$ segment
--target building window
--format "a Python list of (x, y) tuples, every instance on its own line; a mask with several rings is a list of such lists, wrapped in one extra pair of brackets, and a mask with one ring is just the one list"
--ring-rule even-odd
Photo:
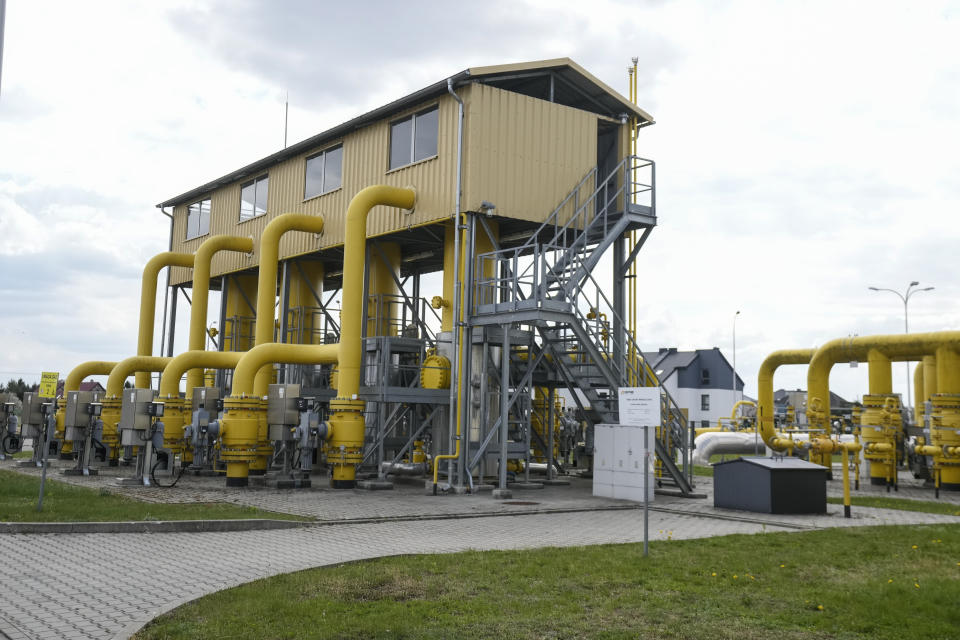
[(701, 411), (710, 411), (710, 398), (709, 394), (701, 394)]
[(188, 206), (186, 233), (185, 239), (188, 240), (205, 235), (209, 233), (210, 222), (211, 200), (207, 199), (194, 203)]
[(417, 162), (438, 155), (438, 129), (439, 125), (438, 108), (435, 106), (429, 109), (402, 119), (391, 124), (390, 135), (390, 160), (389, 169), (393, 169)]
[(701, 420), (701, 427), (704, 428), (709, 428), (710, 426), (710, 421), (708, 420)]
[(264, 175), (241, 186), (241, 193), (240, 214), (239, 218), (241, 222), (265, 214), (267, 207), (268, 181), (268, 176)]
[(710, 385), (710, 373), (709, 369), (701, 369), (701, 385)]
[(340, 145), (321, 152), (306, 159), (306, 172), (304, 198), (305, 200), (340, 188), (342, 184), (342, 171), (343, 147)]

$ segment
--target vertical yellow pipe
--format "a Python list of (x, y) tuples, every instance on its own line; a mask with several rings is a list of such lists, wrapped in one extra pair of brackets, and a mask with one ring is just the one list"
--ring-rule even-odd
[(289, 338), (288, 342), (307, 344), (322, 344), (324, 337), (321, 333), (322, 323), (317, 322), (319, 315), (314, 311), (322, 304), (314, 296), (314, 291), (319, 296), (323, 293), (324, 264), (318, 261), (301, 261), (295, 266), (291, 266), (289, 270), (290, 276), (289, 307), (286, 311), (289, 315), (288, 323)]
[[(237, 236), (217, 235), (209, 238), (200, 245), (195, 254), (192, 293), (190, 330), (188, 347), (190, 351), (204, 350), (206, 345), (206, 326), (212, 257), (219, 251), (233, 251), (253, 253), (253, 239)], [(189, 370), (187, 377), (187, 395), (195, 387), (203, 386), (203, 368)]]
[(444, 303), (441, 310), (441, 332), (451, 332), (453, 328), (453, 310), (455, 263), (455, 226), (452, 222), (444, 225), (443, 286), (442, 296)]
[(887, 394), (892, 394), (892, 367), (890, 358), (879, 351), (875, 349), (870, 349), (868, 353), (868, 386), (870, 395)]
[(936, 370), (937, 390), (939, 394), (960, 394), (960, 356), (955, 348), (947, 346), (941, 346), (936, 349)]
[(397, 323), (400, 300), (400, 290), (395, 279), (400, 277), (401, 253), (400, 245), (395, 242), (380, 242), (378, 250), (371, 246), (369, 260), (370, 270), (368, 282), (368, 291), (367, 336), (381, 336), (397, 335)]
[[(280, 240), (287, 231), (294, 230), (322, 233), (324, 225), (323, 217), (291, 213), (285, 213), (271, 220), (261, 235), (259, 249), (259, 271), (258, 275), (256, 336), (255, 345), (260, 345), (274, 341), (276, 290)], [(255, 375), (254, 393), (260, 397), (266, 395), (271, 380), (271, 367), (265, 367)]]
[(926, 355), (922, 357), (923, 371), (923, 398), (924, 402), (930, 399), (934, 394), (938, 392), (937, 369), (936, 355)]
[[(137, 355), (144, 356), (151, 356), (153, 347), (155, 316), (155, 307), (158, 277), (163, 268), (175, 266), (191, 268), (194, 264), (194, 254), (167, 251), (157, 254), (150, 259), (144, 267), (142, 275), (140, 311)], [(151, 388), (151, 377), (149, 372), (137, 372), (135, 378), (135, 387), (140, 388)]]
[(914, 390), (914, 423), (922, 426), (924, 413), (923, 408), (925, 402), (923, 376), (924, 371), (923, 362), (921, 361), (915, 365), (913, 380)]
[(257, 293), (257, 276), (250, 274), (236, 274), (226, 278), (226, 291), (221, 294), (226, 295), (225, 314), (225, 326), (220, 328), (224, 351), (246, 351), (253, 347), (256, 322), (256, 309), (250, 305), (255, 304)]

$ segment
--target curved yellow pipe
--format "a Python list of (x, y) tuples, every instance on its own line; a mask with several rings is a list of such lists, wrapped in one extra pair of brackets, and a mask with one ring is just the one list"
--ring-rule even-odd
[(330, 364), (337, 363), (339, 344), (312, 345), (288, 344), (270, 342), (255, 347), (249, 351), (244, 352), (236, 365), (233, 378), (232, 397), (262, 397), (255, 393), (255, 379), (258, 373), (263, 367), (276, 363), (307, 364)]
[[(158, 277), (163, 268), (175, 266), (191, 268), (194, 266), (194, 254), (167, 251), (157, 254), (150, 259), (144, 267), (142, 277), (139, 328), (137, 351), (138, 356), (151, 356), (154, 338), (155, 306)], [(151, 384), (150, 372), (137, 372), (135, 386), (139, 388), (150, 388)]]
[[(811, 431), (810, 442), (814, 442), (817, 431), (822, 439), (829, 436), (829, 375), (833, 365), (842, 362), (869, 360), (873, 351), (874, 361), (882, 362), (881, 355), (888, 361), (916, 360), (933, 353), (937, 355), (938, 381), (941, 368), (939, 360), (941, 352), (947, 361), (956, 357), (956, 349), (960, 348), (960, 330), (925, 333), (882, 335), (840, 338), (827, 342), (817, 350), (811, 359), (808, 371), (808, 390), (807, 413)], [(829, 447), (825, 446), (812, 456), (810, 460), (826, 466), (830, 466)], [(878, 389), (885, 388), (886, 377), (878, 367), (878, 372), (871, 377), (871, 383)], [(956, 373), (949, 370), (949, 366), (944, 366), (944, 375), (956, 377)], [(960, 386), (950, 381), (943, 388)]]
[(342, 295), (342, 318), (338, 362), (339, 380), (338, 397), (342, 399), (354, 399), (359, 390), (362, 352), (361, 335), (361, 324), (363, 317), (364, 260), (366, 245), (366, 223), (368, 214), (373, 207), (380, 205), (411, 209), (415, 206), (416, 195), (413, 189), (379, 185), (365, 188), (356, 194), (348, 206), (345, 232)]
[(179, 383), (184, 374), (191, 368), (203, 368), (226, 369), (235, 368), (245, 352), (225, 352), (200, 350), (184, 352), (172, 358), (164, 368), (161, 377), (159, 389), (160, 398), (179, 398)]
[[(316, 233), (322, 233), (324, 226), (323, 217), (293, 213), (286, 213), (276, 217), (267, 224), (261, 236), (259, 246), (259, 266), (257, 296), (255, 334), (255, 346), (273, 342), (274, 336), (277, 276), (280, 240), (285, 233), (292, 230)], [(255, 389), (259, 395), (266, 395), (270, 380), (270, 370), (265, 368), (256, 376)]]
[(766, 357), (761, 365), (758, 374), (758, 384), (757, 419), (760, 425), (760, 434), (766, 444), (774, 450), (783, 450), (793, 446), (793, 441), (788, 438), (781, 437), (776, 433), (774, 421), (774, 398), (773, 377), (776, 369), (783, 365), (794, 364), (808, 364), (813, 355), (814, 349), (777, 350)]
[(107, 398), (119, 397), (123, 390), (125, 382), (130, 375), (140, 371), (155, 372), (162, 371), (172, 358), (152, 356), (133, 356), (117, 363), (110, 373), (107, 384), (105, 394)]
[(67, 392), (78, 390), (80, 385), (86, 377), (93, 375), (109, 375), (118, 363), (105, 361), (88, 361), (74, 367), (68, 375), (65, 380), (63, 397), (66, 398)]
[[(253, 239), (245, 237), (224, 235), (215, 235), (202, 242), (195, 254), (192, 288), (193, 294), (189, 335), (188, 351), (205, 350), (207, 315), (211, 265), (213, 257), (218, 251), (235, 251), (247, 253), (253, 253)], [(187, 376), (187, 393), (194, 387), (203, 386), (203, 369), (191, 369)]]
[[(841, 338), (830, 341), (819, 348), (811, 359), (808, 371), (808, 407), (813, 399), (820, 399), (821, 403), (829, 399), (829, 375), (833, 365), (837, 363), (868, 359), (871, 350), (875, 350), (890, 360), (919, 359), (923, 356), (936, 354), (939, 347), (954, 350), (960, 347), (960, 331), (943, 331), (926, 333), (882, 335)], [(946, 376), (956, 375), (947, 368)], [(937, 369), (939, 375), (941, 367), (938, 360)]]

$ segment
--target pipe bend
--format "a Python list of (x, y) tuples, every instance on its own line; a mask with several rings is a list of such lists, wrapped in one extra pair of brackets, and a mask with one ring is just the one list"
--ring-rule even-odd
[(179, 397), (179, 384), (182, 377), (189, 369), (203, 367), (225, 369), (234, 368), (244, 354), (243, 352), (227, 352), (197, 350), (184, 352), (172, 358), (164, 368), (161, 377), (159, 388), (160, 397), (167, 398), (174, 398)]
[[(266, 226), (260, 237), (258, 263), (258, 277), (256, 311), (256, 318), (261, 321), (255, 322), (255, 346), (273, 342), (274, 338), (276, 289), (279, 257), (279, 245), (283, 235), (289, 231), (299, 231), (317, 233), (322, 233), (324, 228), (324, 217), (295, 213), (284, 213), (272, 219)], [(257, 387), (267, 387), (270, 379), (262, 376), (269, 375), (265, 372), (257, 376), (255, 383)]]
[(80, 385), (87, 376), (94, 375), (109, 375), (118, 363), (105, 361), (89, 361), (80, 364), (73, 368), (65, 379), (64, 390), (64, 398), (68, 392), (78, 390)]
[(814, 352), (812, 348), (774, 351), (762, 362), (758, 374), (757, 420), (759, 421), (761, 436), (767, 445), (776, 450), (783, 450), (792, 446), (792, 440), (779, 437), (775, 430), (774, 419), (773, 379), (776, 369), (783, 365), (792, 364), (806, 364), (810, 362)]
[[(148, 260), (143, 269), (142, 275), (137, 355), (146, 356), (152, 355), (154, 335), (155, 315), (155, 303), (159, 276), (163, 268), (174, 266), (192, 268), (194, 264), (194, 255), (190, 253), (167, 251), (157, 254)], [(149, 386), (149, 376), (145, 374), (137, 374), (137, 385), (144, 388)]]
[(308, 345), (273, 343), (260, 344), (249, 351), (243, 353), (235, 368), (233, 386), (231, 395), (235, 397), (249, 396), (255, 392), (254, 379), (258, 371), (266, 365), (277, 363), (310, 364), (330, 364), (337, 363), (338, 345)]
[(172, 358), (152, 356), (133, 356), (117, 363), (110, 373), (106, 388), (106, 397), (118, 397), (122, 392), (126, 379), (131, 375), (139, 371), (157, 372), (162, 371)]

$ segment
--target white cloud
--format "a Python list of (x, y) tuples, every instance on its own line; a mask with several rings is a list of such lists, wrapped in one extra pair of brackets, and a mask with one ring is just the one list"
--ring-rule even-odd
[[(731, 347), (733, 314), (737, 309), (737, 364), (752, 394), (758, 364), (773, 349), (814, 346), (837, 336), (902, 331), (902, 306), (892, 295), (868, 292), (867, 285), (901, 287), (915, 279), (937, 287), (911, 301), (911, 330), (957, 329), (960, 313), (955, 271), (960, 163), (960, 11), (955, 3), (592, 2), (541, 0), (454, 5), (438, 2), (343, 4), (300, 2), (202, 2), (132, 3), (115, 1), (94, 3), (11, 3), (8, 9), (0, 115), (0, 248), (7, 315), (0, 315), (0, 340), (17, 342), (0, 369), (69, 367), (79, 361), (133, 352), (140, 269), (148, 257), (167, 248), (167, 221), (152, 205), (279, 149), (283, 138), (283, 97), (290, 91), (290, 142), (299, 140), (469, 66), (569, 55), (623, 94), (629, 57), (640, 57), (640, 104), (657, 118), (657, 126), (642, 130), (641, 153), (657, 160), (660, 225), (640, 253), (642, 346)], [(866, 369), (836, 369), (833, 388), (846, 397), (864, 393)], [(793, 366), (777, 376), (778, 386), (805, 387), (805, 369)]]

